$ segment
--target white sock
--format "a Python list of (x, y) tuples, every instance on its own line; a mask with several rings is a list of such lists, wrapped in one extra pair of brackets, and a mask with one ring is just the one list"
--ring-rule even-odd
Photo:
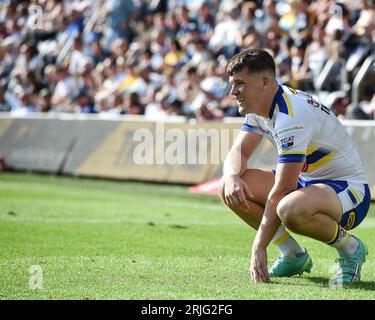
[(346, 230), (341, 226), (337, 224), (335, 233), (333, 238), (330, 242), (326, 243), (328, 244), (336, 249), (340, 255), (349, 255), (354, 253), (357, 249), (359, 244), (356, 238), (346, 233)]
[(305, 251), (289, 233), (285, 228), (283, 224), (281, 224), (271, 241), (274, 245), (276, 245), (278, 249), (282, 255), (287, 255), (292, 257), (296, 257), (305, 252)]

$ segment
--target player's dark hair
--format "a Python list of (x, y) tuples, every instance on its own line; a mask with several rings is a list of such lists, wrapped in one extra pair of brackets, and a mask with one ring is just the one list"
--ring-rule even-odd
[(228, 74), (231, 76), (235, 73), (242, 71), (245, 67), (251, 73), (255, 73), (265, 71), (270, 71), (275, 77), (276, 73), (275, 68), (275, 63), (271, 55), (266, 51), (262, 49), (248, 49), (243, 51), (242, 51), (231, 58), (228, 64), (226, 69)]

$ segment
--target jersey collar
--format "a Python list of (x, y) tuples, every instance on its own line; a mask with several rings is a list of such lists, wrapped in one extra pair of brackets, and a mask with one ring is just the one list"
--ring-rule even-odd
[(284, 91), (281, 85), (279, 85), (279, 88), (277, 92), (274, 97), (269, 113), (269, 119), (273, 119), (272, 118), (274, 114), (275, 107), (278, 102), (283, 99), (282, 96), (282, 95)]

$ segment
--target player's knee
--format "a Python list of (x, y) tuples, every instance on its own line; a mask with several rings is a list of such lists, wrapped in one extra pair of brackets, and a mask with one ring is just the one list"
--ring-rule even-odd
[(218, 192), (219, 196), (222, 201), (222, 203), (234, 212), (241, 210), (241, 209), (229, 204), (226, 200), (225, 197), (225, 182), (223, 177), (222, 177), (219, 182), (218, 187)]
[(303, 221), (303, 211), (301, 210), (301, 206), (296, 202), (291, 200), (287, 198), (289, 197), (284, 197), (279, 203), (277, 207), (277, 213), (280, 219), (285, 226), (292, 231), (297, 232), (301, 229)]

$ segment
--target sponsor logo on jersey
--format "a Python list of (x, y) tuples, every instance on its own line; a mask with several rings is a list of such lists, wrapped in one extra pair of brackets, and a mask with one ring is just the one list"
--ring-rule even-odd
[(291, 137), (284, 138), (280, 140), (281, 145), (281, 149), (284, 151), (288, 150), (292, 148), (294, 144), (294, 136), (289, 136)]
[(296, 125), (296, 126), (285, 127), (280, 129), (281, 130), (277, 130), (277, 134), (280, 135), (286, 132), (291, 131), (300, 131), (304, 130), (304, 126), (300, 125)]

